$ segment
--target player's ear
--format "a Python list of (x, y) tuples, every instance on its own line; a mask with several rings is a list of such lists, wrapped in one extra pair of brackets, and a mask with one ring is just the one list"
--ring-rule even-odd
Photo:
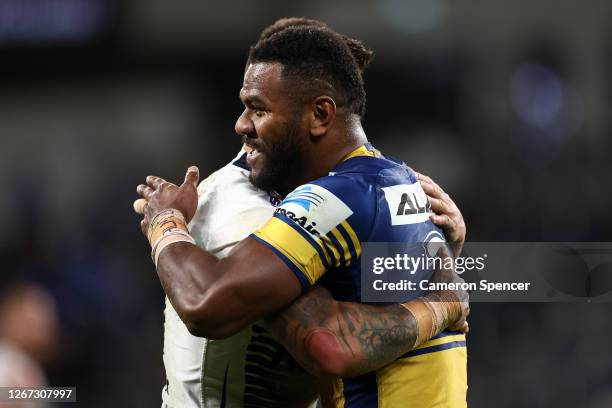
[(336, 105), (333, 99), (328, 96), (320, 96), (315, 98), (311, 106), (310, 130), (311, 136), (320, 136), (326, 133), (333, 123), (336, 115)]

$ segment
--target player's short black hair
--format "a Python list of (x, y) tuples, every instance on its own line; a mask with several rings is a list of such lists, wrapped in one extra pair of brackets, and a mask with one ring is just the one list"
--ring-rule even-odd
[[(276, 21), (264, 29), (260, 34), (259, 41), (263, 40), (280, 31), (293, 26), (311, 26), (325, 28), (332, 30), (326, 23), (319, 20), (302, 17), (284, 17)], [(371, 62), (374, 56), (374, 52), (365, 46), (362, 41), (352, 38), (342, 34), (339, 34), (351, 51), (351, 52), (356, 60), (362, 75)]]
[(279, 62), (283, 67), (282, 77), (295, 80), (299, 91), (298, 93), (302, 100), (308, 100), (322, 94), (332, 95), (338, 107), (347, 107), (350, 112), (363, 116), (365, 112), (366, 96), (361, 71), (360, 63), (366, 67), (373, 54), (359, 42), (353, 39), (357, 47), (363, 48), (366, 52), (360, 62), (355, 56), (345, 37), (328, 28), (325, 24), (316, 20), (315, 25), (299, 19), (296, 21), (278, 21), (263, 31), (260, 40), (250, 49), (248, 63), (263, 62)]
[(323, 28), (328, 28), (327, 24), (319, 20), (311, 19), (303, 17), (284, 17), (277, 20), (262, 31), (259, 38), (259, 41), (264, 40), (268, 38), (272, 35), (289, 27), (298, 26), (311, 26)]

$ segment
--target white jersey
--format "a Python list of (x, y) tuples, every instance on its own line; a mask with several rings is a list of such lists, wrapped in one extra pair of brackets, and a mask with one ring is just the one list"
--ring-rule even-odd
[[(162, 392), (163, 407), (174, 408), (227, 408), (250, 407), (309, 407), (317, 397), (316, 383), (261, 326), (254, 324), (227, 339), (211, 340), (191, 335), (166, 298), (164, 334), (164, 360), (167, 382)], [(254, 187), (250, 182), (243, 151), (234, 160), (204, 180), (198, 188), (199, 195), (198, 210), (189, 225), (190, 232), (198, 245), (218, 257), (223, 258), (239, 242), (265, 223), (273, 214), (277, 199)]]

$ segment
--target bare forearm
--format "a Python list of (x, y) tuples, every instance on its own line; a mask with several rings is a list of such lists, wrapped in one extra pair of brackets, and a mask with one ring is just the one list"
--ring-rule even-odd
[[(158, 269), (160, 279), (165, 291), (177, 312), (192, 334), (212, 338), (225, 338), (235, 333), (256, 319), (281, 309), (300, 295), (300, 284), (295, 276), (272, 251), (253, 240), (246, 239), (237, 244), (227, 257), (220, 260), (202, 249), (187, 243), (177, 243), (169, 246), (160, 254)], [(265, 255), (266, 259), (259, 259)]]
[[(199, 310), (213, 291), (210, 290), (218, 279), (217, 268), (219, 260), (212, 255), (191, 244), (185, 243), (178, 243), (168, 247), (160, 255), (157, 271), (162, 287), (177, 313), (192, 332), (196, 333), (204, 331), (199, 323)], [(210, 307), (214, 307), (213, 302), (209, 302)]]

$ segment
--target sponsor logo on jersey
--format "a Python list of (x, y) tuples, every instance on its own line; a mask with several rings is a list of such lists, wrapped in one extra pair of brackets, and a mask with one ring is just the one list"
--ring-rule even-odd
[(283, 202), (283, 204), (287, 204), (292, 203), (299, 206), (303, 208), (308, 212), (312, 206), (317, 206), (323, 202), (323, 197), (315, 192), (313, 192), (313, 185), (305, 185), (298, 188), (291, 193)]
[(307, 217), (305, 216), (298, 217), (296, 214), (283, 208), (279, 208), (274, 212), (285, 216), (298, 224), (302, 227), (307, 231), (313, 235), (320, 236), (320, 232), (315, 229), (317, 223), (313, 221), (309, 221)]
[(434, 230), (430, 231), (424, 240), (423, 245), (425, 252), (428, 257), (433, 257), (437, 256), (438, 251), (441, 247), (445, 245), (446, 241), (444, 236), (439, 232)]
[(328, 190), (320, 186), (313, 184), (307, 184), (300, 187), (287, 196), (276, 211), (278, 213), (284, 215), (294, 221), (312, 235), (317, 236), (325, 235), (335, 227), (353, 214), (352, 210), (339, 198)]
[(424, 192), (419, 183), (405, 184), (381, 188), (384, 192), (391, 218), (392, 225), (405, 225), (426, 222), (431, 214), (431, 207)]

